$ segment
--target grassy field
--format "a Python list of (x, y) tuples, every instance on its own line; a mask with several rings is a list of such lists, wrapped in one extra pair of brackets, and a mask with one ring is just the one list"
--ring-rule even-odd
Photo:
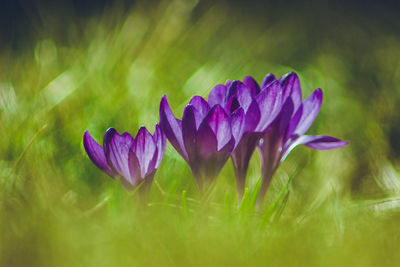
[[(226, 266), (245, 265), (256, 266), (396, 266), (400, 259), (400, 188), (399, 159), (400, 47), (399, 23), (389, 17), (369, 17), (360, 12), (352, 14), (336, 9), (322, 8), (315, 14), (299, 3), (289, 7), (271, 5), (271, 12), (227, 2), (216, 3), (192, 1), (138, 2), (128, 8), (116, 4), (87, 16), (75, 16), (68, 11), (54, 13), (51, 8), (38, 7), (40, 18), (26, 29), (29, 36), (19, 47), (5, 46), (0, 52), (0, 242), (0, 266)], [(116, 182), (95, 167), (84, 152), (81, 138), (87, 128), (100, 143), (106, 128), (111, 127), (134, 134), (143, 125), (153, 131), (158, 119), (158, 110), (161, 97), (166, 94), (174, 112), (179, 116), (192, 95), (206, 96), (215, 84), (251, 75), (260, 81), (269, 71), (279, 76), (291, 71), (298, 72), (305, 97), (319, 86), (325, 92), (322, 110), (309, 133), (330, 135), (349, 141), (351, 145), (337, 150), (319, 152), (300, 146), (289, 156), (276, 173), (262, 208), (255, 213), (254, 204), (260, 173), (259, 156), (255, 153), (250, 164), (247, 193), (242, 204), (237, 203), (235, 181), (231, 161), (226, 164), (209, 199), (200, 202), (188, 165), (168, 143), (166, 153), (154, 181), (147, 206), (141, 205)]]

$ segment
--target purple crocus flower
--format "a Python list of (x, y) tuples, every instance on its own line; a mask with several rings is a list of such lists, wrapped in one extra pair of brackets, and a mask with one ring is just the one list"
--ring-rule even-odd
[(229, 81), (224, 85), (217, 85), (211, 91), (208, 97), (208, 102), (210, 106), (221, 105), (232, 118), (232, 131), (235, 138), (235, 148), (231, 156), (236, 178), (238, 197), (240, 201), (244, 193), (246, 176), (250, 159), (261, 137), (269, 128), (271, 124), (278, 115), (281, 109), (284, 89), (280, 83), (274, 79), (272, 75), (267, 75), (260, 87), (256, 81), (250, 76), (245, 77), (243, 81)]
[[(269, 129), (263, 136), (258, 148), (261, 157), (262, 173), (262, 182), (259, 195), (258, 204), (262, 201), (273, 175), (278, 167), (285, 159), (290, 152), (298, 145), (305, 145), (313, 149), (326, 150), (343, 147), (349, 143), (329, 136), (321, 136), (305, 135), (317, 116), (321, 107), (323, 94), (321, 89), (316, 89), (309, 97), (302, 101), (302, 97), (300, 83), (298, 77), (295, 73), (290, 73), (278, 80), (284, 90), (283, 95), (283, 105), (280, 113)], [(270, 80), (276, 80), (272, 75)]]
[(203, 194), (215, 180), (224, 165), (230, 156), (235, 144), (235, 140), (233, 135), (230, 117), (220, 105), (214, 105), (212, 108), (201, 96), (194, 96), (184, 110), (182, 120), (177, 119), (173, 114), (168, 103), (166, 96), (164, 95), (161, 100), (159, 114), (160, 112), (160, 124), (167, 137), (171, 144), (189, 165), (198, 187)]
[(87, 154), (94, 164), (103, 171), (113, 178), (118, 178), (126, 190), (133, 190), (144, 181), (143, 190), (146, 191), (149, 189), (155, 173), (161, 162), (164, 154), (166, 141), (165, 136), (160, 127), (157, 124), (155, 130), (153, 137), (144, 126), (140, 128), (135, 138), (126, 132), (120, 135), (114, 128), (109, 128), (106, 132), (103, 139), (103, 147), (96, 142), (86, 130), (83, 137), (83, 143)]

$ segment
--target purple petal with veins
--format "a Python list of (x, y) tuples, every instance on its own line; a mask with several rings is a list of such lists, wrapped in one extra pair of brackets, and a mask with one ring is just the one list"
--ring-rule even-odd
[(132, 180), (130, 174), (129, 162), (128, 161), (129, 151), (134, 141), (132, 137), (129, 133), (124, 133), (120, 136), (115, 129), (111, 128), (106, 132), (106, 136), (104, 140), (104, 144), (106, 157), (110, 166), (120, 175), (124, 177), (132, 183)]
[(205, 100), (200, 96), (195, 96), (190, 100), (189, 104), (193, 106), (196, 110), (196, 111), (194, 114), (194, 118), (196, 125), (196, 129), (198, 129), (201, 123), (210, 110), (210, 106), (206, 100)]
[(288, 98), (283, 106), (278, 118), (277, 133), (280, 136), (284, 137), (285, 133), (287, 130), (290, 123), (294, 108), (293, 102), (291, 98)]
[(284, 154), (282, 155), (281, 162), (285, 159), (292, 150), (299, 145), (305, 145), (311, 148), (321, 150), (328, 150), (342, 147), (348, 145), (349, 143), (345, 141), (343, 141), (334, 137), (328, 136), (317, 136), (307, 135), (303, 135), (299, 137), (290, 142), (286, 145), (287, 147), (285, 150)]
[(282, 86), (284, 93), (284, 94), (283, 98), (285, 102), (288, 97), (291, 97), (292, 101), (293, 101), (294, 111), (296, 111), (302, 103), (302, 96), (299, 78), (298, 77), (294, 72), (291, 72), (280, 79), (280, 82)]
[(323, 95), (321, 89), (316, 89), (303, 103), (301, 106), (302, 108), (297, 111), (301, 112), (301, 116), (293, 132), (293, 134), (302, 135), (306, 133), (307, 131), (311, 126), (318, 114), (320, 110), (322, 102)]
[(253, 100), (247, 111), (245, 115), (244, 130), (244, 132), (254, 132), (256, 128), (260, 121), (261, 115), (261, 111), (258, 104), (256, 100)]
[(259, 93), (260, 91), (260, 87), (254, 78), (250, 76), (246, 76), (243, 81), (243, 82), (250, 90), (253, 97)]
[[(145, 127), (141, 127), (136, 135), (134, 145), (131, 147), (136, 156), (140, 165), (140, 169), (141, 177), (145, 177), (154, 158), (157, 148), (152, 135), (148, 131)], [(155, 160), (152, 167), (154, 168)]]
[(276, 79), (274, 75), (270, 73), (271, 74), (267, 74), (262, 83), (260, 88), (262, 89), (260, 90), (263, 90), (269, 85), (273, 82), (277, 80)]
[(208, 99), (209, 106), (212, 107), (217, 104), (220, 104), (221, 106), (225, 106), (226, 102), (225, 103), (225, 98), (227, 91), (227, 87), (224, 85), (219, 84), (214, 87), (209, 94)]
[[(132, 150), (129, 151), (128, 160), (129, 164), (130, 176), (131, 178), (130, 183), (132, 187), (131, 189), (135, 188), (136, 186), (140, 184), (144, 177), (146, 177), (141, 174), (141, 166), (139, 160), (136, 155)], [(123, 186), (126, 187), (126, 185)]]
[(215, 105), (212, 109), (207, 116), (204, 121), (205, 122), (209, 125), (216, 137), (217, 143), (217, 151), (221, 150), (230, 140), (232, 138), (232, 134), (231, 129), (230, 120), (228, 116), (220, 105)]
[(196, 115), (197, 111), (195, 107), (189, 104), (185, 108), (183, 115), (182, 122), (182, 131), (183, 139), (186, 151), (187, 151), (189, 162), (193, 160), (194, 155), (196, 155), (197, 151), (197, 143), (196, 145), (197, 136)]
[(110, 176), (114, 178), (116, 174), (113, 170), (109, 165), (107, 161), (103, 147), (102, 147), (91, 137), (90, 133), (86, 130), (84, 134), (83, 141), (84, 147), (89, 157), (96, 166)]
[[(217, 151), (218, 151), (217, 144), (217, 139), (214, 132), (213, 131), (207, 121), (204, 121), (200, 126), (196, 136), (195, 142), (195, 146), (194, 144), (195, 149), (193, 153), (190, 153), (195, 156), (191, 157), (194, 159), (198, 157), (205, 159), (205, 160), (211, 156)], [(192, 160), (192, 164), (196, 164), (196, 162)]]
[(188, 160), (187, 153), (185, 149), (182, 134), (182, 125), (180, 120), (176, 119), (171, 110), (168, 103), (165, 94), (162, 98), (160, 105), (160, 125), (166, 136), (171, 144), (186, 161)]
[(241, 107), (243, 108), (245, 112), (246, 112), (252, 102), (254, 96), (253, 96), (250, 88), (248, 87), (243, 83), (238, 83), (238, 87), (236, 95), (236, 97), (240, 106)]
[(166, 140), (165, 134), (162, 132), (161, 128), (158, 123), (155, 128), (155, 131), (153, 137), (155, 143), (157, 147), (157, 157), (154, 169), (158, 169), (160, 165), (163, 158), (165, 152)]
[(258, 125), (256, 131), (262, 132), (266, 130), (276, 117), (279, 113), (281, 108), (282, 102), (282, 89), (280, 83), (276, 81), (270, 84), (266, 89), (262, 91), (256, 96), (255, 100), (256, 100), (260, 110), (261, 117)]
[(235, 147), (241, 139), (244, 132), (245, 121), (244, 112), (242, 108), (238, 108), (231, 116), (231, 122), (232, 134), (235, 140)]

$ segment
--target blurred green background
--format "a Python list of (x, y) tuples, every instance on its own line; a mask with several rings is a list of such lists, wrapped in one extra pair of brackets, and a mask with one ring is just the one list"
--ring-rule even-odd
[[(400, 114), (396, 108), (400, 100), (400, 21), (397, 16), (400, 6), (395, 0), (382, 3), (371, 1), (213, 1), (191, 0), (159, 1), (6, 1), (0, 7), (0, 207), (0, 266), (7, 266), (217, 266), (237, 265), (308, 266), (394, 266), (399, 259), (400, 192), (399, 157)], [(309, 132), (313, 134), (328, 134), (351, 142), (342, 150), (316, 151), (303, 147), (297, 148), (280, 167), (269, 190), (264, 209), (255, 213), (251, 206), (260, 174), (258, 154), (254, 154), (248, 176), (249, 198), (239, 207), (236, 202), (235, 182), (231, 162), (227, 163), (218, 180), (212, 199), (205, 204), (199, 202), (194, 183), (187, 165), (169, 144), (151, 191), (149, 207), (139, 207), (116, 181), (112, 180), (94, 166), (83, 151), (82, 134), (87, 128), (100, 143), (108, 126), (134, 134), (142, 124), (153, 131), (158, 119), (158, 106), (162, 95), (166, 94), (174, 112), (179, 118), (186, 103), (195, 94), (205, 96), (215, 84), (251, 75), (261, 82), (267, 72), (281, 76), (290, 71), (299, 73), (304, 96), (308, 96), (315, 88), (323, 88), (324, 100), (321, 112)], [(282, 191), (290, 176), (288, 191)]]

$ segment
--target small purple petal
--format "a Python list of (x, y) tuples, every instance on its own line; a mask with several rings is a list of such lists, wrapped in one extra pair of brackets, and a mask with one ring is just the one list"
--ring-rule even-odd
[(225, 97), (227, 90), (227, 86), (219, 84), (214, 87), (209, 94), (208, 99), (209, 106), (212, 107), (215, 105), (219, 104), (223, 106), (225, 106)]
[(189, 104), (185, 108), (183, 115), (182, 122), (182, 132), (184, 144), (188, 155), (189, 160), (191, 161), (193, 160), (193, 156), (197, 153), (196, 143), (197, 131), (195, 120), (196, 120), (196, 113), (198, 112), (195, 108), (195, 107)]
[(240, 106), (244, 109), (245, 113), (246, 112), (250, 105), (252, 101), (254, 96), (250, 88), (243, 83), (239, 82), (237, 86), (237, 91), (236, 96)]
[[(132, 149), (137, 158), (139, 162), (141, 175), (142, 178), (145, 177), (149, 170), (149, 168), (153, 169), (154, 165), (150, 166), (156, 152), (157, 147), (152, 136), (145, 127), (141, 127), (136, 135), (134, 144), (132, 147)], [(155, 160), (154, 163), (155, 164)]]
[(262, 132), (266, 130), (270, 124), (274, 121), (276, 117), (279, 113), (282, 105), (282, 89), (280, 83), (277, 81), (271, 83), (268, 87), (263, 90), (257, 95), (255, 99), (257, 103), (260, 110), (261, 117), (258, 125), (256, 131)]
[(291, 98), (288, 98), (283, 106), (278, 118), (278, 130), (277, 134), (280, 136), (283, 136), (287, 130), (293, 114), (294, 106)]
[(115, 171), (126, 179), (131, 181), (128, 157), (130, 149), (134, 142), (132, 136), (128, 133), (124, 133), (120, 136), (114, 128), (110, 128), (106, 133), (104, 140), (104, 145), (106, 157), (110, 166), (112, 166)]
[(246, 76), (243, 81), (243, 82), (250, 90), (253, 97), (259, 93), (260, 92), (260, 88), (258, 84), (254, 78), (250, 76)]
[(193, 106), (196, 110), (195, 114), (194, 112), (195, 118), (194, 116), (197, 130), (200, 125), (200, 124), (203, 120), (210, 110), (210, 107), (206, 100), (205, 100), (200, 96), (195, 96), (190, 100), (189, 104)]
[(303, 111), (303, 107), (301, 104), (300, 106), (296, 112), (294, 114), (290, 120), (287, 131), (286, 132), (285, 140), (288, 140), (292, 135), (296, 129), (297, 125), (298, 125), (300, 120), (302, 116)]
[(114, 178), (116, 174), (115, 173), (109, 165), (106, 158), (104, 151), (104, 149), (91, 137), (90, 133), (86, 130), (84, 134), (83, 140), (83, 144), (87, 154), (94, 164), (100, 169), (106, 173), (110, 176)]
[(329, 150), (339, 148), (345, 146), (349, 144), (349, 142), (343, 141), (334, 137), (328, 136), (307, 136), (307, 135), (302, 137), (302, 138), (306, 138), (309, 140), (303, 144), (313, 149), (322, 150)]
[(193, 157), (191, 157), (191, 163), (195, 165), (198, 164), (196, 158), (206, 159), (213, 155), (217, 150), (217, 140), (215, 135), (213, 131), (206, 121), (205, 121), (200, 125), (196, 138), (193, 153), (189, 153), (189, 156), (193, 155)]
[(263, 81), (261, 85), (261, 90), (265, 90), (263, 89), (268, 86), (271, 83), (275, 81), (276, 81), (276, 79), (274, 75), (270, 73), (271, 74), (267, 74)]
[(281, 159), (281, 163), (293, 149), (299, 145), (305, 145), (311, 148), (321, 150), (328, 150), (342, 147), (348, 145), (349, 143), (333, 137), (329, 136), (321, 136), (303, 135), (289, 142), (289, 144), (286, 144), (286, 148)]
[(250, 88), (249, 88), (243, 83), (239, 81), (234, 81), (229, 88), (228, 94), (226, 97), (226, 104), (223, 106), (225, 110), (228, 114), (230, 114), (240, 107), (242, 107), (246, 113), (248, 108), (252, 101), (253, 97)]
[(244, 112), (242, 108), (238, 108), (231, 116), (231, 122), (232, 134), (235, 140), (235, 148), (240, 141), (242, 137), (244, 128)]
[(132, 189), (133, 188), (140, 184), (140, 182), (146, 177), (141, 174), (141, 169), (139, 160), (135, 154), (132, 150), (130, 150), (128, 156), (129, 167), (131, 180), (128, 182), (132, 185)]
[(316, 89), (303, 103), (301, 106), (302, 107), (301, 111), (299, 107), (299, 110), (296, 112), (301, 112), (301, 117), (293, 133), (299, 135), (299, 136), (305, 134), (307, 131), (311, 126), (318, 114), (320, 110), (322, 102), (323, 94), (321, 89)]
[(238, 88), (240, 86), (241, 82), (237, 80), (235, 80), (227, 87), (227, 91), (225, 97), (225, 102), (229, 102), (227, 101), (232, 97), (237, 94)]
[(187, 153), (185, 149), (182, 134), (182, 128), (181, 121), (177, 120), (173, 114), (170, 108), (165, 95), (162, 98), (160, 105), (160, 125), (166, 136), (171, 144), (186, 161), (188, 160)]
[(225, 104), (224, 108), (227, 114), (231, 114), (232, 113), (236, 110), (241, 107), (241, 106), (236, 94), (233, 96), (229, 98), (231, 99), (228, 99), (226, 104)]
[(284, 92), (284, 98), (283, 96), (284, 102), (289, 96), (292, 98), (294, 109), (294, 111), (296, 111), (302, 103), (302, 96), (299, 78), (298, 77), (296, 73), (292, 72), (286, 75), (280, 79), (281, 84)]
[(211, 110), (207, 116), (204, 121), (205, 122), (209, 125), (215, 135), (217, 142), (217, 151), (219, 151), (232, 139), (232, 135), (230, 122), (229, 117), (225, 112), (223, 108), (219, 105), (215, 105)]
[(261, 116), (261, 112), (259, 108), (259, 106), (256, 100), (253, 100), (246, 113), (245, 116), (244, 132), (253, 132), (256, 128), (260, 120)]
[(155, 144), (156, 142), (157, 150), (157, 157), (154, 169), (158, 169), (164, 156), (166, 143), (166, 139), (165, 135), (161, 129), (161, 128), (158, 123), (155, 128), (155, 131), (153, 137)]

